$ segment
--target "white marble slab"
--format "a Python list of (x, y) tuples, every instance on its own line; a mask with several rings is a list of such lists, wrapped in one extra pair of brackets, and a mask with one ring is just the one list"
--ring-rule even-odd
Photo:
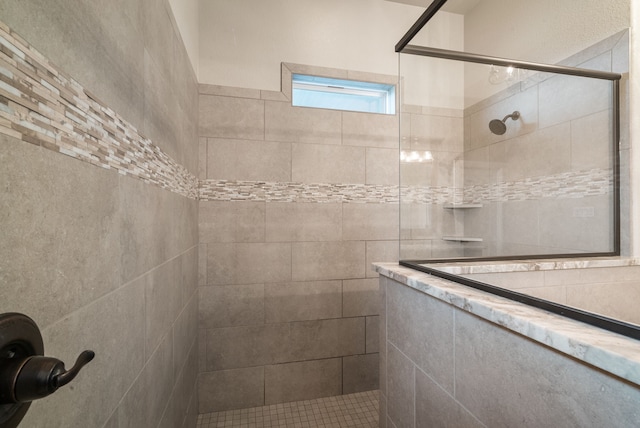
[(428, 267), (452, 274), (461, 275), (487, 273), (520, 272), (567, 269), (615, 267), (640, 265), (640, 259), (613, 257), (604, 257), (600, 258), (578, 259), (525, 260), (497, 262), (498, 261), (485, 262), (432, 263), (422, 264), (422, 266)]
[[(504, 298), (494, 295), (392, 263), (378, 263), (373, 266), (378, 273), (450, 304), (460, 309), (506, 328), (635, 384), (640, 386), (640, 341), (626, 337)], [(595, 260), (588, 263), (600, 263)]]

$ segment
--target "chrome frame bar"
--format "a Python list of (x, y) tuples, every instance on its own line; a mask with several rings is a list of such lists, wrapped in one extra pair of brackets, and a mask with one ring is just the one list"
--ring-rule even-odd
[(424, 26), (440, 9), (448, 0), (434, 0), (420, 17), (413, 25), (396, 45), (394, 50), (397, 52), (401, 52), (405, 47), (413, 38)]
[(620, 182), (620, 82), (622, 75), (618, 73), (556, 65), (536, 63), (435, 48), (423, 47), (409, 44), (414, 37), (448, 0), (434, 0), (423, 14), (396, 45), (396, 52), (452, 60), (492, 65), (529, 69), (535, 71), (600, 79), (612, 81), (612, 109), (613, 203), (613, 251), (599, 253), (545, 254), (486, 257), (471, 257), (423, 260), (400, 260), (398, 264), (498, 295), (555, 313), (633, 338), (640, 340), (640, 326), (601, 316), (501, 288), (492, 285), (446, 273), (423, 265), (457, 262), (510, 260), (610, 256), (619, 256), (621, 252)]
[(436, 48), (425, 47), (413, 45), (407, 45), (400, 53), (445, 59), (500, 66), (522, 68), (544, 72), (585, 77), (615, 81), (621, 79), (622, 75), (618, 73), (556, 65), (552, 65), (532, 62), (502, 58)]

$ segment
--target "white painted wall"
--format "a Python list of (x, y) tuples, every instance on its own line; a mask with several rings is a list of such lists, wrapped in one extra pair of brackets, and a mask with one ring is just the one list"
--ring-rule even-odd
[[(378, 0), (246, 0), (241, 2), (232, 0), (201, 0), (200, 83), (271, 90), (280, 90), (280, 62), (287, 62), (392, 75), (398, 75), (398, 57), (393, 47), (422, 13), (424, 8)], [(405, 103), (452, 108), (461, 108), (463, 70), (459, 67), (451, 69), (426, 61), (403, 61), (403, 75), (421, 76), (407, 81)], [(461, 50), (463, 46), (463, 19), (461, 15), (440, 12), (416, 38), (413, 43)]]
[[(268, 90), (280, 90), (280, 62), (287, 62), (393, 75), (398, 73), (398, 59), (394, 49), (396, 43), (422, 13), (423, 8), (379, 0), (200, 0), (200, 83)], [(449, 19), (441, 18), (436, 21), (429, 33), (421, 35), (422, 40), (431, 38), (438, 43), (455, 43), (462, 48), (462, 32), (461, 21), (451, 23)]]
[(197, 78), (199, 66), (199, 0), (169, 0), (169, 2), (192, 65)]
[(465, 16), (465, 47), (468, 52), (545, 63), (556, 63), (581, 50), (630, 26), (629, 9), (629, 0), (483, 0)]
[[(477, 6), (465, 15), (465, 51), (492, 56), (551, 64), (555, 64), (588, 47), (630, 26), (629, 0), (483, 0)], [(489, 66), (471, 64), (465, 66), (466, 107), (505, 88), (506, 84), (495, 86), (487, 84)]]

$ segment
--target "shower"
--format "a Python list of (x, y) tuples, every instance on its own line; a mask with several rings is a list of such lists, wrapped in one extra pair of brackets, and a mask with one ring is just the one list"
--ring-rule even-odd
[(510, 118), (513, 120), (518, 120), (520, 116), (519, 110), (514, 112), (506, 116), (501, 120), (497, 119), (491, 120), (489, 124), (489, 128), (492, 133), (496, 135), (502, 135), (506, 132), (507, 128), (505, 123), (508, 118)]

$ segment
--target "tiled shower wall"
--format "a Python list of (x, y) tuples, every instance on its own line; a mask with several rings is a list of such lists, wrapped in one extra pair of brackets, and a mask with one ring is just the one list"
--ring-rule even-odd
[(96, 357), (71, 384), (47, 398), (33, 403), (22, 426), (115, 427), (196, 426), (195, 384), (197, 372), (197, 202), (195, 198), (197, 159), (197, 84), (168, 5), (164, 0), (117, 1), (113, 2), (3, 0), (0, 4), (1, 29), (0, 70), (0, 220), (0, 312), (22, 312), (32, 317), (42, 329), (46, 354), (60, 358), (69, 367), (83, 349), (94, 349)]
[[(442, 109), (417, 106), (404, 106), (401, 119), (402, 151), (430, 152), (433, 159), (426, 162), (401, 162), (401, 259), (417, 259), (589, 251), (612, 251), (613, 235), (612, 189), (610, 128), (611, 118), (611, 82), (602, 80), (531, 73), (530, 77), (463, 110)], [(621, 230), (622, 252), (628, 251), (628, 199), (629, 153), (626, 73), (628, 69), (628, 34), (624, 32), (610, 37), (564, 61), (564, 65), (623, 73), (621, 84)], [(500, 137), (489, 132), (488, 124), (492, 119), (501, 118), (515, 110), (521, 113), (520, 120), (507, 120), (507, 132)], [(463, 209), (446, 208), (454, 202), (481, 205), (477, 208)], [(446, 236), (479, 239), (483, 242), (444, 241)], [(421, 77), (403, 76), (406, 80)]]
[(200, 157), (201, 161), (199, 326), (200, 338), (199, 410), (205, 412), (249, 407), (378, 389), (378, 287), (376, 275), (369, 266), (376, 260), (396, 260), (398, 255), (398, 224), (397, 181), (398, 121), (396, 116), (293, 107), (289, 99), (291, 70), (315, 74), (395, 83), (395, 77), (367, 75), (283, 64), (283, 93), (200, 85)]
[(416, 152), (423, 153), (428, 152), (433, 159), (423, 162), (412, 162), (402, 161), (400, 165), (401, 205), (400, 236), (402, 240), (400, 259), (426, 259), (434, 257), (458, 257), (464, 254), (465, 246), (457, 242), (444, 241), (442, 236), (460, 235), (464, 225), (454, 212), (444, 207), (462, 200), (463, 145), (464, 125), (463, 113), (462, 109), (439, 108), (404, 104), (401, 119), (401, 150), (406, 153)]
[[(611, 102), (611, 85), (609, 81), (539, 73), (524, 81), (465, 110), (464, 167), (464, 198), (466, 202), (480, 203), (484, 206), (457, 213), (464, 223), (464, 234), (483, 238), (484, 255), (499, 255), (573, 252), (578, 251), (595, 252), (612, 251), (612, 203)], [(628, 32), (608, 38), (565, 61), (565, 65), (622, 73), (628, 73)], [(628, 139), (626, 129), (626, 85), (624, 77), (621, 86), (622, 131), (621, 140), (622, 179), (623, 193), (628, 191), (627, 180)], [(516, 109), (522, 116), (516, 121), (507, 120), (507, 132), (501, 136), (492, 135), (487, 128), (490, 120), (503, 117)], [(628, 216), (622, 215), (623, 231), (627, 230)]]

